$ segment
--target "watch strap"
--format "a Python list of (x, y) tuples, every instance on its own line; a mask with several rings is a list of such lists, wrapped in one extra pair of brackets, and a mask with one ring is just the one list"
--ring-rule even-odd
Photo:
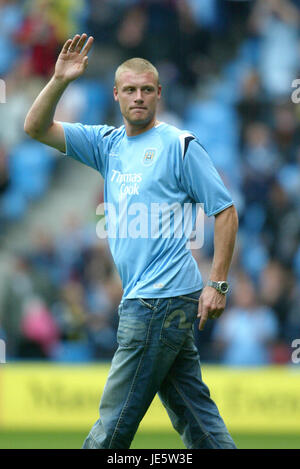
[[(208, 280), (207, 285), (208, 286), (215, 288), (218, 292), (224, 295), (227, 293), (228, 289), (228, 283), (225, 281), (221, 281), (215, 282), (217, 281)], [(225, 292), (222, 291), (221, 286), (224, 283), (226, 283), (227, 287), (227, 291)]]

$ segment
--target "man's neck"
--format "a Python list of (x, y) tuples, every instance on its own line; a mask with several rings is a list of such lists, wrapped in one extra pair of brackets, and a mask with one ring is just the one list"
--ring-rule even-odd
[(159, 123), (160, 122), (155, 119), (157, 118), (154, 118), (150, 123), (144, 126), (135, 126), (127, 122), (126, 120), (124, 121), (126, 133), (128, 137), (131, 137), (139, 135), (145, 132), (158, 125)]

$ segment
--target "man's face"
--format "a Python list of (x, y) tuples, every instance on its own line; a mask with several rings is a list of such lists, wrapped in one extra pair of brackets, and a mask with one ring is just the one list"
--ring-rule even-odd
[(157, 84), (157, 80), (152, 72), (138, 73), (130, 71), (125, 71), (120, 74), (117, 85), (114, 88), (114, 99), (119, 102), (121, 112), (125, 120), (131, 125), (144, 127), (148, 125), (155, 117), (158, 102), (161, 95), (161, 86)]

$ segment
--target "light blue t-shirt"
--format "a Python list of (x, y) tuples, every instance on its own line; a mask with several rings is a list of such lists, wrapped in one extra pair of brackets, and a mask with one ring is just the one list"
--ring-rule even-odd
[(128, 137), (124, 126), (117, 128), (104, 125), (89, 126), (80, 124), (62, 123), (65, 133), (67, 155), (99, 171), (104, 179), (104, 195), (107, 233), (111, 252), (122, 282), (124, 293), (122, 298), (139, 298), (172, 297), (197, 291), (203, 287), (201, 275), (187, 243), (194, 226), (196, 217), (196, 203), (203, 204), (204, 213), (209, 216), (214, 215), (233, 204), (230, 196), (206, 151), (192, 134), (165, 123), (160, 124), (137, 136)]

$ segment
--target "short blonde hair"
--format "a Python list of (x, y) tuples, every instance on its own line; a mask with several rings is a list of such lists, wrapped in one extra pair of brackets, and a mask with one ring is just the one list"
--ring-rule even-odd
[(157, 81), (157, 85), (159, 85), (159, 75), (158, 71), (155, 66), (148, 61), (148, 60), (141, 58), (134, 58), (127, 60), (120, 65), (117, 69), (115, 73), (115, 86), (117, 86), (117, 84), (120, 74), (126, 71), (132, 71), (137, 73), (152, 72)]

